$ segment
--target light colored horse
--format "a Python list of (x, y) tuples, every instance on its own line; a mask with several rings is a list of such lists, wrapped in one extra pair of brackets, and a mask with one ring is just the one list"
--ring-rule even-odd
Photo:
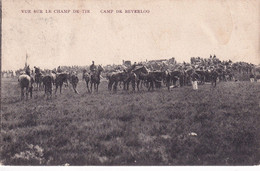
[(32, 85), (34, 81), (33, 78), (26, 74), (23, 74), (19, 76), (18, 80), (20, 85), (21, 91), (21, 100), (25, 99), (24, 98), (24, 89), (26, 89), (26, 100), (28, 100), (28, 95), (30, 92), (30, 96), (32, 99), (32, 87), (33, 89)]

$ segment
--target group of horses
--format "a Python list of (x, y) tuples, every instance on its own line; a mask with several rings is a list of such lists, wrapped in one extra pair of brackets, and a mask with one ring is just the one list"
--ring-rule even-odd
[(44, 88), (44, 96), (47, 95), (47, 99), (51, 97), (52, 95), (52, 88), (53, 84), (56, 88), (55, 89), (55, 95), (59, 87), (60, 89), (60, 93), (61, 93), (63, 85), (63, 84), (68, 85), (68, 83), (71, 83), (74, 91), (76, 92), (74, 93), (78, 93), (76, 89), (78, 81), (79, 81), (78, 76), (72, 73), (68, 73), (62, 72), (64, 73), (52, 73), (44, 75), (40, 73), (35, 74), (35, 77), (29, 75), (24, 73), (19, 76), (18, 79), (20, 85), (21, 91), (21, 98), (23, 101), (24, 97), (24, 91), (25, 89), (26, 97), (26, 101), (28, 98), (28, 93), (32, 99), (33, 85), (35, 82), (36, 86), (36, 90), (38, 91)]
[[(197, 80), (200, 84), (204, 84), (206, 82), (212, 82), (213, 85), (216, 86), (217, 78), (222, 79), (220, 78), (225, 77), (229, 74), (223, 72), (222, 70), (217, 70), (215, 69), (211, 71), (197, 70), (193, 68), (185, 70), (180, 70), (182, 69), (172, 71), (168, 70), (162, 71), (149, 71), (145, 65), (137, 66), (122, 70), (110, 72), (105, 75), (108, 81), (108, 90), (110, 91), (117, 92), (119, 86), (123, 85), (123, 89), (127, 91), (131, 85), (133, 91), (139, 91), (144, 85), (149, 91), (155, 88), (160, 88), (164, 84), (169, 91), (171, 86), (175, 87), (180, 86), (180, 87), (191, 84), (192, 75), (196, 75)], [(54, 72), (48, 73), (48, 74), (40, 72), (39, 70), (35, 70), (35, 76), (30, 76), (25, 73), (19, 76), (19, 81), (21, 89), (21, 99), (24, 99), (24, 88), (26, 91), (26, 99), (28, 99), (28, 95), (30, 92), (30, 97), (32, 97), (33, 84), (37, 84), (35, 88), (38, 91), (44, 88), (44, 95), (47, 95), (47, 99), (52, 96), (52, 86), (55, 86), (55, 96), (59, 88), (61, 94), (63, 85), (68, 86), (71, 84), (74, 92), (78, 94), (77, 87), (79, 80), (77, 73), (71, 72), (62, 72), (58, 73)], [(98, 92), (98, 88), (100, 83), (101, 78), (101, 74), (104, 69), (99, 65), (95, 71), (90, 73), (83, 69), (82, 79), (86, 82), (87, 91), (91, 93), (94, 86), (94, 91)], [(177, 81), (180, 83), (177, 85)], [(231, 76), (228, 78), (231, 79)]]
[(222, 70), (218, 70), (216, 69), (209, 71), (191, 69), (183, 70), (176, 70), (172, 71), (168, 70), (164, 71), (150, 71), (144, 66), (138, 66), (133, 69), (126, 71), (127, 70), (122, 71), (118, 71), (107, 74), (108, 84), (108, 90), (116, 92), (117, 90), (117, 86), (123, 84), (123, 90), (129, 90), (129, 84), (131, 83), (133, 91), (138, 90), (139, 92), (140, 86), (144, 85), (149, 91), (155, 88), (161, 88), (162, 84), (166, 84), (165, 85), (169, 91), (171, 86), (177, 87), (177, 81), (179, 81), (179, 86), (191, 85), (192, 75), (196, 75), (196, 79), (200, 84), (204, 84), (206, 82), (211, 82), (215, 87), (218, 78), (222, 80), (231, 80), (231, 74), (224, 74)]
[[(47, 99), (51, 98), (52, 96), (52, 90), (54, 85), (55, 87), (55, 95), (56, 95), (58, 88), (60, 92), (61, 95), (63, 85), (65, 85), (65, 87), (69, 87), (70, 83), (72, 85), (73, 91), (77, 94), (78, 94), (77, 87), (79, 80), (77, 73), (73, 72), (60, 72), (58, 73), (54, 71), (47, 73), (42, 72), (37, 68), (35, 66), (35, 75), (33, 76), (30, 74), (22, 73), (18, 78), (21, 90), (21, 98), (23, 101), (24, 97), (24, 90), (26, 94), (26, 99), (28, 99), (28, 97), (29, 93), (31, 98), (32, 97), (33, 87), (34, 83), (36, 85), (35, 89), (38, 91), (44, 89), (44, 96), (47, 95)], [(98, 91), (98, 87), (100, 83), (100, 78), (101, 73), (104, 69), (99, 65), (97, 69), (97, 70), (92, 73), (87, 73), (85, 69), (85, 71), (83, 71), (83, 79), (86, 81), (88, 92), (92, 92), (92, 88), (93, 86), (95, 91)], [(90, 89), (89, 86), (89, 82), (90, 84)]]

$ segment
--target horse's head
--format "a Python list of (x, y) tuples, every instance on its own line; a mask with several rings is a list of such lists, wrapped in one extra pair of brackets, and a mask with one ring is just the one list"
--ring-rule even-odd
[(149, 71), (148, 70), (145, 66), (141, 66), (143, 67), (139, 67), (133, 70), (134, 74), (135, 73), (141, 74), (140, 73), (148, 74)]
[(101, 65), (99, 65), (97, 70), (99, 71), (97, 72), (101, 72), (105, 70), (104, 69)]

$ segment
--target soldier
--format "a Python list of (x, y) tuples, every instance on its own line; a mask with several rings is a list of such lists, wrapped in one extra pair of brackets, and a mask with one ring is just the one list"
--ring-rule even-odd
[(90, 74), (91, 76), (95, 73), (96, 69), (96, 67), (94, 63), (94, 61), (92, 61), (92, 64), (90, 66)]
[(131, 70), (134, 70), (137, 64), (136, 63), (135, 61), (134, 63), (131, 67)]
[(34, 66), (35, 70), (35, 74), (39, 74), (40, 72), (40, 68)]
[(217, 80), (218, 78), (218, 74), (217, 70), (213, 67), (213, 68), (210, 73), (211, 77), (211, 85), (215, 87), (216, 87)]
[(58, 66), (57, 71), (57, 73), (61, 73), (62, 71), (60, 66)]
[(193, 90), (198, 90), (198, 82), (197, 81), (199, 77), (198, 74), (195, 73), (195, 71), (194, 69), (191, 75), (192, 84)]
[(29, 65), (28, 65), (25, 70), (25, 73), (30, 76), (30, 69)]
[(254, 82), (255, 81), (255, 77), (253, 73), (251, 71), (250, 78), (250, 82)]

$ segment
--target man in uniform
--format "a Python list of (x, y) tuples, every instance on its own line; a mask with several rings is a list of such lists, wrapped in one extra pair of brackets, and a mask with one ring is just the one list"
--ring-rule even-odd
[(25, 70), (25, 73), (30, 76), (30, 69), (29, 65), (28, 65)]
[(198, 82), (197, 82), (199, 77), (198, 74), (197, 75), (194, 69), (193, 70), (191, 76), (191, 78), (193, 90), (197, 90), (198, 88)]
[(135, 69), (136, 65), (137, 65), (135, 61), (134, 63), (131, 67), (131, 71)]
[(255, 81), (255, 77), (253, 73), (251, 71), (250, 78), (250, 82), (254, 82)]
[(58, 66), (57, 71), (57, 73), (61, 73), (62, 71), (60, 66)]
[(91, 76), (95, 73), (96, 69), (96, 67), (94, 63), (94, 61), (92, 61), (92, 64), (90, 66), (90, 74)]
[(218, 74), (217, 70), (213, 67), (213, 68), (210, 73), (211, 75), (211, 85), (215, 87), (216, 87), (217, 80), (218, 78)]

